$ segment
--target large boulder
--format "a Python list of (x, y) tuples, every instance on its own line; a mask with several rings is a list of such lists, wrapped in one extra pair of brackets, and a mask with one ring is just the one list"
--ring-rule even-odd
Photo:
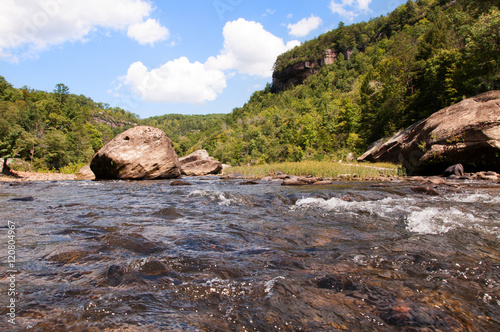
[(223, 168), (222, 163), (209, 156), (208, 152), (205, 150), (198, 150), (187, 156), (180, 158), (179, 161), (180, 161), (182, 174), (189, 176), (202, 176), (210, 174), (217, 174), (221, 172)]
[(178, 178), (181, 176), (179, 159), (174, 149), (172, 142), (163, 131), (157, 128), (146, 126), (136, 126), (120, 134), (98, 151), (93, 158), (90, 164), (90, 168), (95, 175), (96, 179), (128, 179), (141, 180)]
[(467, 172), (483, 170), (500, 171), (500, 108), (500, 91), (490, 91), (438, 111), (426, 119), (416, 123), (395, 135), (387, 141), (376, 142), (367, 152), (357, 160), (361, 161), (401, 163), (407, 170), (408, 175), (433, 175), (442, 174), (445, 169), (451, 165), (462, 164)]

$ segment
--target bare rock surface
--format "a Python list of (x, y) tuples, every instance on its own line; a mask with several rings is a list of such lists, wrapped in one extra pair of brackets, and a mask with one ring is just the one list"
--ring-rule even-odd
[(395, 135), (387, 141), (378, 141), (363, 155), (357, 160), (362, 161), (401, 163), (407, 170), (409, 175), (435, 175), (442, 174), (447, 167), (456, 164), (462, 164), (467, 172), (486, 170), (500, 172), (500, 113), (500, 91), (490, 91), (438, 111), (426, 119), (416, 123)]
[(202, 176), (212, 174), (217, 174), (221, 172), (223, 168), (222, 163), (209, 156), (208, 152), (205, 150), (198, 150), (187, 156), (183, 157), (179, 159), (181, 167), (182, 174), (189, 176)]
[(126, 131), (116, 137), (97, 152), (90, 163), (90, 167), (97, 179), (127, 179), (142, 180), (179, 178), (181, 175), (179, 159), (174, 149), (172, 142), (163, 131), (157, 128), (146, 126), (137, 126)]
[(90, 167), (90, 165), (85, 165), (87, 166), (82, 167), (79, 171), (76, 178), (78, 180), (93, 180), (95, 179), (95, 175), (92, 171)]

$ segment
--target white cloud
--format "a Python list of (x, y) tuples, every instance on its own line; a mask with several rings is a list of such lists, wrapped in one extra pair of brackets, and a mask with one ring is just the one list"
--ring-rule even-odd
[(291, 41), (285, 44), (284, 40), (277, 37), (264, 29), (260, 23), (239, 18), (238, 20), (226, 23), (223, 30), (224, 40), (224, 48), (217, 57), (210, 57), (205, 64), (210, 68), (221, 70), (236, 70), (240, 73), (254, 76), (267, 77), (271, 77), (272, 73), (272, 68), (277, 56), (300, 44), (298, 41)]
[(305, 18), (294, 24), (290, 24), (286, 27), (290, 30), (288, 34), (298, 37), (303, 37), (307, 36), (310, 32), (318, 28), (322, 23), (322, 22), (321, 18), (313, 15), (309, 16), (311, 17)]
[(329, 6), (333, 14), (338, 14), (342, 17), (348, 19), (350, 22), (362, 12), (371, 12), (369, 6), (373, 0), (341, 0), (341, 3), (338, 3), (334, 0), (332, 0)]
[(267, 10), (266, 8), (266, 12), (261, 16), (265, 17), (269, 15), (274, 15), (276, 12), (276, 10), (273, 10), (268, 8)]
[[(215, 100), (223, 91), (227, 84), (227, 80), (237, 72), (253, 76), (268, 77), (272, 76), (272, 68), (277, 56), (295, 46), (300, 44), (297, 40), (285, 44), (283, 40), (266, 31), (260, 23), (247, 21), (243, 19), (227, 23), (223, 30), (224, 46), (219, 55), (209, 57), (205, 63), (196, 62), (192, 63), (185, 57), (170, 61), (158, 68), (150, 70), (141, 62), (135, 62), (129, 67), (127, 75), (120, 81), (126, 86), (138, 97), (144, 101), (170, 103), (190, 103), (197, 104)], [(122, 84), (114, 90), (118, 91), (122, 88)]]
[(226, 77), (224, 73), (218, 70), (207, 68), (207, 66), (198, 62), (192, 63), (185, 57), (168, 62), (160, 67), (149, 71), (143, 63), (139, 61), (132, 64), (129, 68), (126, 76), (124, 82), (132, 91), (144, 101), (153, 102), (178, 103), (188, 103), (199, 104), (216, 99), (226, 86)]
[(169, 38), (169, 30), (165, 27), (161, 26), (157, 20), (153, 19), (148, 19), (147, 21), (129, 26), (127, 33), (128, 37), (137, 41), (141, 45), (149, 44), (152, 46), (156, 42), (163, 41)]
[(56, 45), (71, 41), (80, 41), (84, 42), (88, 39), (90, 34), (98, 29), (123, 30), (132, 25), (139, 24), (149, 17), (154, 10), (152, 2), (145, 0), (70, 0), (1, 0), (0, 5), (0, 55), (5, 60), (16, 61), (21, 57), (35, 55), (52, 45)]

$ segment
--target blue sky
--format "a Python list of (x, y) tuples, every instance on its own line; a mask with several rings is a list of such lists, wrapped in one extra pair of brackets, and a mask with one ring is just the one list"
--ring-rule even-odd
[(230, 113), (233, 108), (242, 106), (254, 91), (262, 89), (271, 80), (272, 68), (276, 56), (301, 43), (337, 27), (340, 21), (351, 24), (389, 13), (407, 0), (316, 0), (312, 1), (298, 0), (195, 0), (187, 1), (133, 0), (1, 0), (0, 8), (0, 74), (16, 87), (27, 86), (36, 90), (52, 91), (57, 83), (68, 85), (71, 93), (84, 95), (94, 100), (123, 108), (137, 114), (142, 118), (171, 113), (191, 114)]

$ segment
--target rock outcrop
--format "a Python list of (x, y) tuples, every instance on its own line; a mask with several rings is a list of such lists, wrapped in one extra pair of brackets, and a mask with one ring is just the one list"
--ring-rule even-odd
[[(326, 49), (323, 58), (315, 60), (305, 61), (289, 65), (282, 70), (276, 71), (273, 72), (273, 87), (277, 93), (278, 92), (285, 90), (289, 88), (303, 83), (306, 78), (310, 76), (318, 73), (322, 66), (333, 64), (337, 60), (341, 53), (341, 52), (330, 49)], [(344, 55), (344, 58), (349, 59), (352, 53), (352, 50), (347, 50)]]
[(95, 175), (97, 179), (127, 179), (142, 180), (179, 178), (181, 175), (179, 159), (174, 149), (172, 142), (163, 131), (157, 128), (146, 126), (137, 126), (126, 131), (116, 137), (95, 154), (90, 164), (90, 168)]
[(490, 91), (468, 99), (439, 111), (427, 118), (398, 133), (387, 141), (378, 141), (357, 161), (384, 162), (401, 163), (407, 170), (408, 175), (440, 175), (448, 166), (461, 163), (467, 172), (486, 170), (500, 172), (500, 91)]
[(198, 150), (187, 156), (183, 157), (179, 159), (181, 167), (182, 174), (189, 176), (202, 176), (212, 174), (217, 174), (221, 172), (223, 168), (222, 163), (209, 156), (208, 152), (205, 150)]

